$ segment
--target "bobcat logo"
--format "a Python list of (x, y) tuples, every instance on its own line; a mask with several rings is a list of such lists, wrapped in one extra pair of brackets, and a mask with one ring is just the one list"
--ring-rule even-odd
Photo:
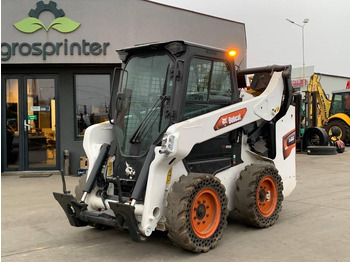
[(125, 174), (127, 175), (129, 179), (132, 179), (136, 172), (135, 172), (134, 168), (133, 168), (126, 162), (125, 161), (126, 165)]

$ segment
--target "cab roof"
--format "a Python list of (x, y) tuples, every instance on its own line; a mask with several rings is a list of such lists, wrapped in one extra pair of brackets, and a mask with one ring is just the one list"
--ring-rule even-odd
[(349, 93), (350, 95), (350, 89), (340, 89), (342, 90), (338, 90), (332, 91), (332, 94), (338, 94)]
[(210, 49), (211, 51), (224, 52), (226, 51), (224, 50), (219, 48), (203, 45), (182, 40), (173, 40), (175, 41), (161, 42), (155, 42), (140, 44), (130, 47), (117, 50), (116, 50), (118, 53), (120, 58), (124, 63), (132, 54), (144, 52), (151, 50), (153, 51), (162, 50), (167, 50), (174, 55), (176, 55), (186, 51), (186, 47), (194, 47), (206, 49)]

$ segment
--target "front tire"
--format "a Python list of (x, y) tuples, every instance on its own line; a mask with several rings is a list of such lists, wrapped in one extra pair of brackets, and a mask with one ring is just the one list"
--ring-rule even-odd
[(190, 173), (189, 175), (180, 177), (180, 181), (174, 183), (168, 195), (168, 203), (165, 211), (166, 223), (166, 227), (168, 231), (168, 236), (174, 243), (183, 248), (197, 253), (206, 252), (215, 247), (222, 236), (227, 224), (227, 217), (228, 213), (227, 202), (227, 197), (225, 193), (225, 188), (221, 183), (219, 179), (212, 175), (208, 174), (200, 174)]
[(277, 220), (280, 212), (282, 208), (283, 194), (282, 195), (283, 187), (282, 180), (277, 171), (273, 166), (269, 165), (252, 164), (252, 165), (246, 167), (240, 174), (240, 176), (236, 183), (236, 189), (234, 193), (234, 208), (235, 206), (234, 215), (242, 222), (255, 227), (262, 228), (266, 228), (272, 226)]

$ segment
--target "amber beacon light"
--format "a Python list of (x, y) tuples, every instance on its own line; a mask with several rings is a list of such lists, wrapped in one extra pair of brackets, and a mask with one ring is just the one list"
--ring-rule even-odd
[(229, 49), (228, 54), (230, 57), (235, 57), (237, 55), (237, 51), (235, 50), (230, 50)]

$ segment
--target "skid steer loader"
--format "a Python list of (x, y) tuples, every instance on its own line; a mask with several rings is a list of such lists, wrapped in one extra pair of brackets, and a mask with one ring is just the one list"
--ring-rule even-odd
[[(261, 228), (272, 226), (278, 218), (282, 205), (283, 198), (291, 193), (296, 185), (295, 162), (295, 109), (292, 103), (291, 66), (272, 66), (253, 69), (237, 70), (234, 59), (223, 50), (181, 41), (173, 41), (132, 47), (117, 51), (123, 63), (118, 88), (113, 86), (111, 94), (110, 121), (91, 126), (85, 132), (83, 146), (90, 163), (87, 175), (81, 178), (74, 195), (66, 191), (64, 182), (64, 193), (54, 193), (55, 198), (64, 210), (72, 226), (108, 226), (128, 230), (133, 240), (144, 240), (156, 230), (167, 231), (169, 237), (176, 245), (194, 252), (206, 252), (215, 247), (223, 235), (229, 214), (250, 225)], [(249, 91), (246, 87), (246, 77), (254, 75)]]

